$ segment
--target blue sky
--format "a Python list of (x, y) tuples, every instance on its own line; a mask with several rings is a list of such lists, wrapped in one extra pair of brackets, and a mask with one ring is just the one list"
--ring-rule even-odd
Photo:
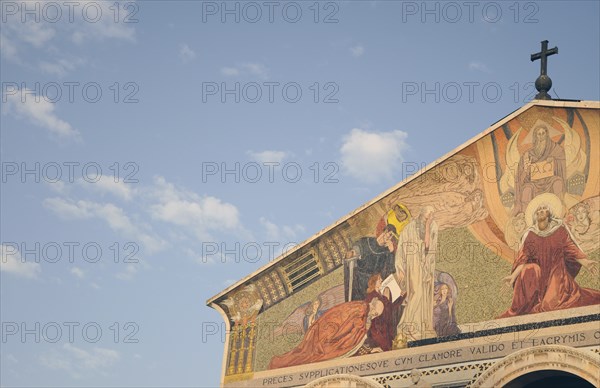
[(565, 99), (599, 100), (600, 88), (600, 10), (598, 1), (482, 2), (427, 2), (375, 1), (271, 2), (218, 2), (184, 1), (74, 2), (71, 9), (63, 2), (27, 4), (2, 0), (1, 59), (1, 148), (2, 170), (1, 207), (1, 386), (217, 386), (219, 381), (223, 346), (221, 334), (206, 333), (222, 325), (219, 313), (205, 306), (205, 300), (272, 260), (284, 247), (301, 242), (400, 181), (415, 166), (432, 161), (466, 141), (531, 99), (540, 63), (528, 60), (546, 38), (560, 53), (549, 58), (549, 73), (555, 85), (550, 94)]

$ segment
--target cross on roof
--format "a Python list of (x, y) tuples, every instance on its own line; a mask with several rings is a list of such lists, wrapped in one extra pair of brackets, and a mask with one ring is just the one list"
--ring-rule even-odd
[(553, 49), (548, 50), (548, 40), (541, 41), (542, 48), (540, 52), (531, 55), (531, 60), (532, 62), (536, 60), (541, 59), (541, 68), (540, 75), (547, 75), (547, 57), (551, 55), (558, 54), (558, 47), (551, 48)]
[(535, 84), (536, 88), (539, 93), (535, 97), (535, 99), (552, 99), (548, 93), (552, 85), (552, 81), (547, 75), (547, 57), (551, 55), (558, 54), (558, 50), (557, 46), (549, 50), (548, 49), (548, 39), (541, 42), (542, 47), (540, 52), (531, 55), (531, 60), (532, 62), (536, 60), (541, 59), (541, 63), (540, 76), (536, 79)]

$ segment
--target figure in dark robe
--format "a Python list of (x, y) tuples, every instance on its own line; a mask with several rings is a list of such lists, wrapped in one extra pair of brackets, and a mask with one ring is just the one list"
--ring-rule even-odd
[(372, 237), (366, 237), (360, 238), (346, 255), (346, 262), (344, 275), (346, 300), (365, 300), (368, 283), (370, 277), (375, 274), (380, 274), (383, 279), (396, 272), (394, 251), (395, 252), (397, 237), (395, 225), (388, 224), (376, 238)]
[(517, 172), (515, 179), (515, 202), (512, 213), (514, 215), (524, 211), (530, 201), (539, 194), (546, 193), (552, 193), (561, 199), (564, 195), (567, 176), (565, 151), (562, 146), (556, 143), (550, 138), (548, 125), (544, 123), (540, 123), (533, 130), (533, 147), (529, 150), (523, 153), (519, 161)]
[(568, 230), (560, 220), (553, 217), (552, 210), (548, 204), (543, 204), (537, 207), (533, 215), (535, 224), (526, 233), (517, 258), (513, 263), (512, 274), (503, 280), (513, 287), (513, 297), (511, 307), (500, 316), (500, 318), (592, 305), (600, 304), (600, 291), (581, 287), (576, 283), (575, 278), (583, 266), (594, 275), (598, 277), (598, 263), (587, 258), (585, 254), (573, 240)]
[(272, 358), (269, 364), (269, 369), (273, 369), (306, 364), (350, 356), (360, 349), (366, 340), (372, 324), (372, 320), (382, 314), (384, 307), (383, 303), (378, 299), (374, 299), (369, 303), (362, 301), (354, 301), (342, 303), (329, 309), (311, 325), (306, 334), (298, 346), (286, 353)]
[(372, 320), (368, 338), (365, 344), (371, 349), (381, 349), (381, 351), (387, 351), (392, 349), (392, 344), (396, 334), (396, 329), (400, 318), (401, 310), (401, 305), (405, 298), (405, 293), (401, 294), (395, 301), (391, 301), (392, 297), (389, 288), (382, 291), (382, 280), (380, 274), (375, 274), (370, 279), (365, 301), (369, 303), (376, 298), (383, 303), (384, 307), (382, 314)]
[(438, 337), (451, 336), (461, 333), (456, 322), (455, 311), (455, 299), (453, 296), (449, 285), (445, 283), (440, 283), (435, 286), (434, 298), (433, 321), (434, 329)]

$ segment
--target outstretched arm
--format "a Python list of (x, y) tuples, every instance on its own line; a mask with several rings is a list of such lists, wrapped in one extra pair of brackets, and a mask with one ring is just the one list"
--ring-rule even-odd
[(500, 291), (501, 293), (505, 293), (509, 291), (514, 288), (515, 283), (522, 270), (523, 270), (524, 264), (519, 264), (514, 270), (511, 274), (503, 278), (502, 281), (503, 283)]

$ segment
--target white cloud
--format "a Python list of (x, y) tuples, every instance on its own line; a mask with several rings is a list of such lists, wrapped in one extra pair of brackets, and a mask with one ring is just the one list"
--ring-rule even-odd
[[(89, 200), (79, 200), (63, 196), (49, 197), (43, 201), (43, 206), (64, 220), (101, 220), (113, 231), (139, 244), (145, 254), (151, 254), (161, 251), (172, 244), (179, 245), (182, 241), (197, 240), (211, 240), (215, 233), (224, 232), (242, 239), (251, 239), (251, 233), (243, 227), (237, 207), (216, 197), (206, 195), (202, 196), (168, 182), (162, 177), (155, 177), (153, 184), (143, 188), (132, 188), (123, 182), (115, 183), (111, 177), (105, 177), (96, 183), (82, 182), (78, 181), (76, 186), (96, 191), (102, 194), (107, 193), (129, 201), (126, 206), (140, 209), (141, 213), (128, 215), (124, 209), (112, 203)], [(115, 276), (122, 280), (131, 279), (137, 272), (136, 266), (125, 267)], [(159, 237), (150, 224), (151, 219), (165, 222), (161, 227), (168, 226)], [(195, 257), (202, 262), (202, 258)]]
[(133, 278), (138, 271), (138, 267), (137, 267), (133, 264), (128, 264), (123, 271), (119, 272), (115, 275), (116, 278), (120, 280), (125, 280), (125, 281), (133, 279)]
[(72, 127), (69, 123), (59, 118), (55, 113), (55, 105), (41, 96), (36, 95), (35, 92), (29, 89), (19, 89), (14, 93), (5, 92), (4, 98), (6, 99), (7, 109), (17, 117), (24, 117), (32, 123), (48, 130), (53, 134), (57, 135), (62, 138), (80, 139), (80, 135), (78, 131)]
[(78, 348), (69, 344), (65, 344), (63, 347), (74, 355), (75, 359), (81, 362), (84, 369), (97, 369), (109, 367), (117, 361), (120, 357), (118, 352), (114, 350), (104, 348), (94, 347), (91, 352)]
[(189, 248), (184, 249), (185, 254), (193, 260), (193, 262), (204, 265), (208, 264), (211, 265), (218, 262), (222, 263), (231, 262), (232, 258), (232, 254), (221, 250), (233, 249), (234, 243), (227, 245), (228, 243), (212, 241), (203, 241), (202, 248), (199, 249), (200, 253), (198, 253), (194, 250)]
[[(2, 32), (0, 36), (0, 52), (2, 57), (22, 65), (32, 70), (40, 70), (45, 73), (55, 76), (63, 77), (81, 63), (61, 59), (54, 61), (43, 61), (37, 64), (37, 69), (30, 65), (42, 55), (59, 52), (63, 55), (71, 48), (64, 44), (69, 40), (78, 44), (82, 44), (90, 40), (100, 41), (106, 39), (124, 40), (135, 43), (136, 14), (138, 16), (138, 3), (134, 0), (119, 3), (117, 8), (114, 1), (106, 0), (81, 0), (70, 10), (60, 2), (56, 2), (58, 12), (42, 10), (42, 16), (36, 20), (33, 14), (27, 16), (25, 22), (22, 21), (22, 11), (3, 15)], [(41, 3), (44, 8), (43, 2), (35, 1), (38, 8)], [(52, 21), (45, 20), (45, 17), (54, 19), (56, 15), (56, 20)], [(22, 8), (26, 2), (19, 3)], [(35, 3), (30, 1), (31, 6)]]
[(51, 24), (43, 22), (39, 23), (32, 19), (34, 18), (27, 18), (25, 22), (23, 23), (20, 18), (15, 17), (18, 15), (14, 15), (11, 17), (7, 17), (7, 22), (3, 23), (3, 27), (6, 27), (5, 31), (10, 31), (11, 36), (14, 34), (21, 40), (30, 44), (37, 48), (40, 48), (46, 45), (56, 34), (56, 30), (49, 25)]
[(72, 201), (68, 201), (61, 198), (54, 197), (45, 199), (43, 203), (45, 207), (51, 210), (55, 213), (60, 217), (64, 219), (80, 219), (91, 218), (93, 215), (89, 210), (84, 201), (80, 201), (76, 203)]
[(237, 68), (225, 67), (221, 69), (221, 73), (226, 76), (238, 76), (240, 75), (240, 71)]
[(350, 47), (350, 51), (353, 57), (359, 57), (363, 55), (365, 51), (365, 47), (359, 44), (352, 47)]
[(238, 210), (234, 205), (224, 202), (218, 198), (210, 196), (200, 196), (192, 192), (178, 188), (161, 177), (156, 177), (153, 196), (159, 201), (149, 207), (151, 216), (156, 219), (179, 226), (190, 228), (195, 232), (197, 237), (203, 239), (210, 238), (211, 231), (232, 231), (244, 234), (244, 230), (241, 224)]
[(159, 237), (146, 232), (143, 228), (133, 223), (122, 209), (110, 203), (103, 204), (94, 202), (81, 200), (77, 201), (67, 200), (60, 198), (48, 198), (44, 200), (44, 206), (61, 217), (67, 219), (85, 219), (96, 218), (105, 221), (112, 230), (134, 240), (144, 246), (147, 253), (153, 253), (161, 250), (166, 246), (166, 242)]
[(19, 62), (18, 54), (16, 46), (11, 41), (4, 33), (0, 33), (0, 53), (2, 57), (15, 62)]
[(282, 151), (266, 150), (259, 152), (247, 151), (248, 155), (253, 159), (258, 162), (263, 163), (282, 163), (283, 159), (288, 156), (286, 152)]
[(121, 208), (109, 203), (110, 204), (93, 204), (93, 206), (96, 216), (106, 221), (111, 229), (112, 229), (116, 232), (121, 232), (126, 236), (132, 238), (143, 245), (148, 253), (156, 252), (164, 248), (166, 244), (164, 241), (157, 236), (152, 236), (144, 232), (137, 226), (132, 223), (130, 219), (126, 216)]
[(478, 71), (486, 73), (491, 73), (491, 71), (484, 63), (476, 61), (473, 61), (468, 64), (468, 68), (469, 70)]
[(10, 353), (3, 357), (2, 358), (13, 363), (18, 363), (18, 359), (12, 354)]
[[(113, 1), (83, 0), (90, 4), (89, 15), (85, 19), (80, 11), (75, 23), (70, 23), (76, 26), (71, 35), (72, 41), (78, 44), (84, 43), (87, 40), (96, 40), (111, 39), (135, 42), (135, 31), (136, 21), (139, 17), (138, 9), (139, 7), (135, 0), (128, 2), (125, 8), (121, 2), (119, 9), (118, 16), (118, 22), (115, 22), (115, 7)], [(93, 21), (96, 17), (94, 11), (102, 15), (97, 21)]]
[(62, 346), (61, 351), (54, 350), (41, 356), (40, 361), (42, 365), (51, 370), (62, 370), (67, 372), (73, 378), (80, 378), (86, 375), (98, 373), (105, 374), (105, 370), (113, 366), (120, 358), (119, 352), (111, 349), (95, 347), (90, 350), (85, 350), (67, 343)]
[(78, 181), (79, 185), (87, 189), (95, 191), (103, 194), (106, 193), (116, 196), (126, 201), (130, 201), (136, 193), (136, 191), (129, 183), (125, 183), (121, 178), (117, 182), (113, 176), (102, 175), (98, 181), (94, 182), (88, 182), (82, 179)]
[(268, 70), (264, 65), (256, 63), (246, 63), (241, 65), (242, 69), (243, 69), (253, 75), (257, 76), (261, 78), (266, 79), (268, 78)]
[[(189, 248), (185, 248), (184, 251), (186, 255), (193, 259), (194, 262), (201, 264), (215, 264), (215, 257), (218, 257), (219, 259), (224, 261), (225, 258), (222, 256), (221, 252), (211, 252), (207, 255), (197, 253), (193, 250)], [(205, 248), (203, 245), (203, 252)]]
[(73, 267), (70, 271), (71, 274), (80, 279), (82, 279), (85, 277), (85, 273), (81, 268), (77, 267)]
[(262, 217), (261, 217), (259, 221), (263, 226), (266, 230), (267, 236), (267, 238), (273, 239), (277, 239), (279, 234), (279, 227), (275, 224)]
[(261, 217), (259, 220), (260, 224), (265, 228), (267, 238), (272, 242), (282, 242), (286, 244), (290, 242), (297, 243), (298, 234), (305, 232), (305, 228), (301, 225), (297, 224), (292, 226), (283, 225), (285, 226), (280, 226), (270, 221), (264, 217)]
[(41, 271), (41, 267), (39, 263), (27, 262), (23, 260), (17, 247), (7, 244), (0, 244), (0, 271), (10, 273), (16, 276), (26, 278), (37, 278)]
[(58, 59), (53, 62), (41, 61), (38, 65), (39, 69), (43, 72), (47, 74), (54, 75), (58, 77), (64, 77), (68, 74), (73, 71), (79, 66), (80, 66), (86, 62), (82, 58), (77, 58), (69, 60), (64, 58), (62, 59)]
[(44, 180), (44, 183), (53, 191), (60, 194), (64, 194), (67, 192), (67, 188), (66, 184), (62, 181), (51, 182), (47, 181)]
[(363, 182), (368, 183), (374, 183), (384, 180), (389, 181), (393, 179), (395, 174), (400, 168), (403, 158), (402, 153), (407, 147), (406, 139), (408, 134), (399, 130), (387, 132), (370, 132), (357, 128), (353, 128), (349, 134), (345, 136), (340, 150), (342, 167), (346, 173)]
[(187, 43), (180, 44), (179, 55), (181, 59), (184, 63), (190, 62), (191, 60), (195, 59), (196, 55), (195, 51), (192, 50)]
[(278, 225), (262, 216), (259, 220), (260, 224), (264, 227), (266, 234), (266, 238), (269, 243), (279, 243), (275, 245), (273, 251), (269, 251), (268, 255), (273, 257), (269, 257), (268, 260), (272, 260), (283, 253), (288, 252), (296, 246), (300, 242), (301, 238), (300, 234), (305, 232), (304, 226), (298, 224), (290, 226), (288, 225)]
[(244, 63), (234, 67), (225, 67), (221, 68), (221, 73), (226, 76), (253, 76), (258, 77), (265, 80), (269, 78), (269, 71), (263, 64), (257, 63)]

